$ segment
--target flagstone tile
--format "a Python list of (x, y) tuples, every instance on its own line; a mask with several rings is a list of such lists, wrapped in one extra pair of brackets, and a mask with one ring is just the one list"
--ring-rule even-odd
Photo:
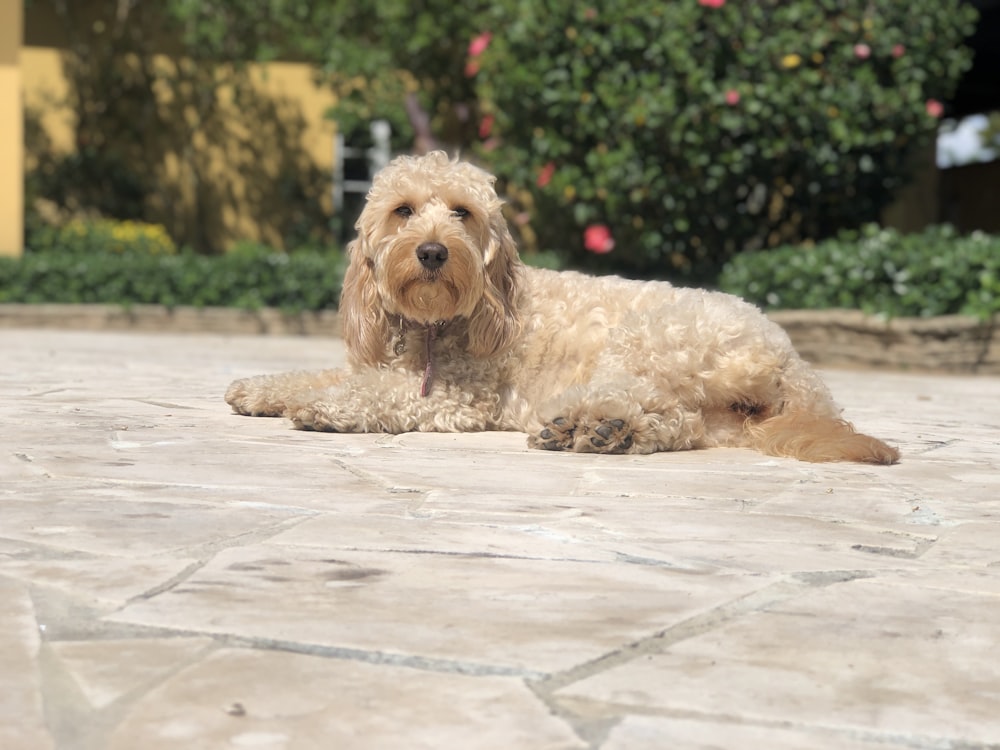
[(211, 750), (222, 747), (261, 747), (294, 750), (346, 750), (403, 747), (413, 750), (472, 747), (483, 750), (526, 748), (534, 750), (572, 750), (588, 746), (528, 690), (520, 679), (435, 673), (406, 668), (277, 652), (224, 649), (178, 672), (134, 704), (110, 737), (109, 750), (160, 749)]
[(123, 605), (129, 600), (165, 584), (197, 561), (193, 559), (185, 559), (92, 557), (83, 559), (19, 560), (4, 562), (2, 568), (4, 574), (37, 585), (57, 588), (76, 597), (112, 604)]
[(104, 639), (93, 641), (65, 641), (52, 643), (50, 647), (74, 682), (94, 709), (102, 709), (132, 693), (143, 693), (156, 686), (186, 665), (195, 663), (216, 647), (211, 638), (180, 638), (116, 639)]
[(1000, 739), (1000, 662), (995, 657), (996, 622), (1000, 622), (1000, 597), (867, 580), (855, 580), (808, 593), (669, 646), (664, 653), (629, 662), (561, 689), (556, 696), (614, 703), (626, 712), (661, 711), (713, 714), (723, 709), (727, 716), (754, 724), (780, 722), (793, 716), (797, 725), (818, 725), (850, 731), (870, 730), (909, 739), (916, 745), (960, 739), (968, 742), (993, 743)]
[(551, 672), (594, 659), (694, 615), (765, 586), (770, 580), (761, 576), (699, 575), (648, 566), (511, 559), (482, 555), (380, 553), (266, 544), (224, 550), (182, 584), (155, 597), (130, 604), (107, 620), (208, 633), (222, 633), (375, 652), (410, 655), (488, 665), (527, 672)]
[(43, 707), (42, 683), (38, 660), (41, 641), (32, 603), (26, 587), (20, 583), (0, 576), (0, 690), (0, 746), (6, 750), (45, 750), (56, 747), (46, 726)]

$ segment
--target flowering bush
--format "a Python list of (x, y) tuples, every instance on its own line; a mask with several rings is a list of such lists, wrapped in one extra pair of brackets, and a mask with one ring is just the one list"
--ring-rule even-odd
[(585, 249), (598, 254), (605, 254), (614, 249), (615, 242), (608, 227), (602, 224), (595, 224), (587, 227), (583, 234)]
[[(932, 137), (951, 89), (971, 59), (961, 40), (971, 32), (976, 12), (961, 0), (764, 0), (752, 3), (721, 0), (595, 0), (591, 3), (542, 4), (503, 0), (483, 19), (492, 36), (480, 36), (469, 57), (483, 115), (488, 118), (478, 156), (503, 178), (531, 192), (536, 212), (533, 225), (541, 246), (569, 252), (576, 262), (641, 275), (709, 273), (737, 252), (830, 235), (875, 219), (907, 176), (911, 155)], [(612, 245), (594, 239), (593, 226), (603, 226)]]

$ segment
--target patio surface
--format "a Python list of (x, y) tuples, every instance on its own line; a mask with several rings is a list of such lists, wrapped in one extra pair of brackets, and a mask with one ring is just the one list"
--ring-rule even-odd
[(1000, 379), (827, 370), (828, 381), (852, 422), (902, 448), (899, 466), (811, 465), (735, 449), (632, 457), (530, 452), (522, 434), (329, 435), (293, 431), (285, 420), (235, 417), (220, 398), (230, 379), (263, 372), (338, 365), (344, 358), (337, 338), (109, 333), (0, 329), (0, 748), (7, 750), (307, 749), (386, 748), (662, 750), (716, 748), (926, 750), (1000, 747)]

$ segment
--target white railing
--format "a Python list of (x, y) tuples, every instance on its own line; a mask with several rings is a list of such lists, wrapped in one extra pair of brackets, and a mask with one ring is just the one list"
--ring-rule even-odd
[[(334, 150), (333, 197), (334, 212), (338, 214), (343, 211), (346, 194), (366, 194), (370, 188), (372, 179), (377, 172), (389, 163), (391, 156), (390, 140), (391, 126), (387, 120), (373, 120), (370, 125), (373, 147), (366, 149), (354, 148), (346, 146), (343, 134), (339, 132), (335, 135)], [(357, 159), (365, 158), (368, 173), (366, 179), (345, 179), (345, 161), (352, 158)]]

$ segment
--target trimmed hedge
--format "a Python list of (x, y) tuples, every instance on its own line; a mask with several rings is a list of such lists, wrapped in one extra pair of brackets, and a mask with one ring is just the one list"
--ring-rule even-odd
[(1000, 237), (978, 232), (962, 237), (949, 225), (930, 227), (921, 233), (905, 235), (893, 230), (867, 224), (860, 232), (847, 232), (811, 247), (785, 246), (735, 257), (724, 268), (719, 278), (719, 287), (768, 309), (814, 309), (847, 308), (893, 317), (926, 317), (951, 314), (969, 315), (985, 319), (1000, 311)]
[[(168, 306), (229, 307), (253, 310), (271, 306), (290, 313), (337, 308), (347, 259), (340, 250), (326, 247), (302, 247), (286, 254), (250, 240), (237, 243), (226, 255), (217, 256), (197, 255), (188, 250), (180, 252), (161, 225), (101, 218), (76, 218), (61, 226), (47, 225), (36, 228), (28, 237), (29, 249), (22, 258), (0, 258), (0, 303), (33, 303), (156, 304)], [(526, 263), (547, 267), (558, 267), (559, 257), (552, 253), (533, 253), (525, 256)]]
[(344, 267), (342, 254), (332, 251), (301, 250), (283, 254), (262, 246), (245, 246), (225, 255), (207, 256), (186, 252), (174, 255), (101, 251), (86, 254), (50, 249), (43, 252), (30, 252), (18, 259), (0, 258), (0, 303), (66, 303), (147, 304), (238, 307), (244, 309), (275, 307), (291, 312), (335, 308), (339, 298)]
[[(919, 234), (905, 235), (869, 224), (859, 232), (846, 232), (812, 247), (788, 246), (738, 256), (725, 265), (717, 286), (768, 309), (814, 309), (847, 308), (894, 317), (962, 314), (985, 318), (1000, 312), (1000, 237), (977, 233), (962, 237), (950, 225), (932, 227)], [(142, 230), (138, 242), (101, 250), (89, 232), (83, 245), (64, 247), (39, 242), (23, 258), (0, 258), (0, 303), (63, 303), (146, 304), (235, 307), (245, 309), (272, 307), (291, 312), (337, 308), (346, 258), (340, 251), (328, 249), (301, 249), (286, 254), (255, 243), (244, 243), (222, 256), (207, 256), (184, 252), (169, 254), (160, 249), (151, 253), (148, 232)], [(527, 263), (547, 267), (558, 266), (554, 254), (525, 254)]]

